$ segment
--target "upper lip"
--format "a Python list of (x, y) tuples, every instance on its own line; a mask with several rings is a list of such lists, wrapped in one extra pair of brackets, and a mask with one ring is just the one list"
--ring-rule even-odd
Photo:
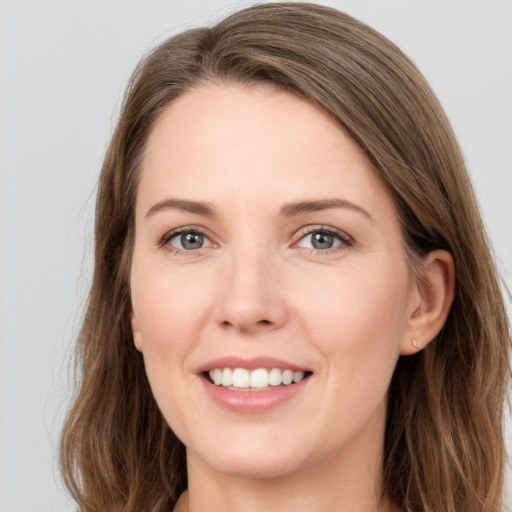
[(271, 368), (289, 369), (295, 371), (310, 371), (309, 369), (293, 363), (280, 359), (272, 357), (264, 356), (246, 358), (234, 356), (226, 356), (206, 362), (197, 369), (197, 373), (201, 373), (208, 372), (216, 368), (244, 368), (248, 370), (252, 370), (262, 368), (273, 369)]

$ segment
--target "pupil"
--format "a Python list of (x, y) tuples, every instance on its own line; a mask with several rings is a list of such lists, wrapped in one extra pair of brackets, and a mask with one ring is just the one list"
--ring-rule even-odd
[(332, 248), (333, 244), (333, 236), (325, 233), (315, 233), (312, 237), (312, 244), (315, 249), (327, 249)]
[(183, 248), (188, 250), (192, 250), (201, 248), (203, 244), (203, 235), (199, 233), (188, 233), (181, 236), (181, 243)]

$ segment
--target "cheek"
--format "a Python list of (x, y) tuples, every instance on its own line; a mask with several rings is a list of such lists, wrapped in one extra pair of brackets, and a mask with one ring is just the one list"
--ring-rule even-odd
[[(393, 363), (399, 355), (399, 346), (407, 319), (407, 313), (409, 278), (405, 263), (397, 266), (377, 262), (373, 265), (347, 267), (338, 273), (331, 273), (329, 279), (319, 280), (304, 287), (304, 292), (308, 289), (308, 301), (302, 301), (301, 309), (307, 312), (308, 330), (313, 333), (326, 356), (355, 361), (366, 364), (370, 362), (378, 363), (378, 358), (386, 357)], [(352, 357), (347, 359), (347, 351)]]
[(193, 279), (187, 274), (160, 268), (156, 265), (148, 270), (136, 265), (132, 268), (131, 282), (132, 306), (136, 321), (136, 326), (141, 342), (143, 352), (146, 360), (154, 354), (162, 358), (180, 359), (196, 338), (204, 323), (205, 313), (210, 306), (212, 290), (208, 285), (209, 281), (199, 274)]
[[(309, 331), (318, 351), (322, 354), (323, 366), (320, 372), (325, 378), (325, 393), (319, 400), (325, 412), (324, 423), (330, 426), (326, 431), (331, 432), (334, 438), (342, 431), (348, 436), (352, 430), (361, 427), (377, 412), (385, 416), (385, 399), (391, 378), (400, 353), (400, 345), (407, 319), (407, 303), (409, 280), (407, 270), (399, 269), (392, 273), (384, 273), (383, 266), (374, 265), (375, 270), (352, 267), (349, 272), (341, 272), (336, 278), (324, 283), (321, 292), (318, 286), (316, 292), (303, 306), (308, 322), (303, 328)], [(350, 421), (346, 420), (348, 411), (350, 411)], [(312, 409), (309, 414), (318, 414)]]
[(131, 277), (132, 306), (136, 321), (136, 331), (133, 338), (139, 338), (147, 375), (157, 403), (167, 419), (172, 418), (173, 429), (184, 433), (187, 404), (182, 401), (192, 383), (193, 375), (190, 371), (188, 357), (198, 342), (203, 323), (203, 317), (206, 307), (206, 289), (190, 279), (180, 279), (180, 272), (173, 272), (171, 276), (168, 271), (154, 266), (148, 270), (134, 264)]

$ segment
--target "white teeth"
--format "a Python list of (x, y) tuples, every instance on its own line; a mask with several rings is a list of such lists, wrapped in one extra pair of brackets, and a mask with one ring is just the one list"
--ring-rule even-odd
[(274, 386), (280, 385), (282, 382), (282, 374), (281, 370), (277, 368), (273, 368), (269, 373), (268, 382), (269, 380), (269, 385)]
[(297, 383), (304, 380), (305, 372), (301, 371), (293, 371), (289, 369), (284, 370), (277, 368), (268, 369), (260, 368), (250, 371), (243, 368), (215, 368), (209, 372), (210, 378), (217, 387), (221, 385), (228, 388), (247, 389), (253, 388), (260, 389), (268, 388), (270, 386), (290, 385), (292, 382)]
[(292, 383), (293, 379), (293, 371), (288, 369), (282, 373), (282, 382), (284, 385), (288, 385)]
[(252, 371), (250, 375), (250, 387), (255, 388), (263, 388), (268, 387), (269, 382), (269, 378), (268, 373), (265, 369), (257, 369)]
[(250, 376), (249, 371), (243, 368), (237, 368), (233, 370), (233, 386), (241, 388), (248, 388), (249, 386)]
[(222, 373), (222, 385), (225, 386), (232, 386), (233, 384), (233, 373), (231, 369), (229, 368), (224, 368), (223, 372)]
[(298, 371), (293, 373), (293, 382), (296, 383), (302, 381), (304, 377), (304, 372), (300, 371)]
[(222, 370), (218, 368), (215, 368), (213, 372), (213, 380), (216, 385), (220, 385), (222, 382)]

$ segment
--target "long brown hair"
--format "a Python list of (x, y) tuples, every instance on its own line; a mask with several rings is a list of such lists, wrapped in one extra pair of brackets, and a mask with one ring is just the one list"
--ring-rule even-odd
[(406, 251), (412, 263), (431, 250), (442, 248), (453, 254), (456, 271), (456, 294), (448, 320), (436, 339), (415, 356), (400, 357), (390, 387), (383, 471), (385, 493), (410, 512), (488, 512), (501, 510), (505, 453), (502, 425), (505, 392), (509, 376), (510, 334), (497, 274), (461, 153), (443, 109), (419, 71), (396, 46), (368, 26), (334, 9), (303, 3), (263, 4), (239, 11), (213, 27), (190, 30), (167, 40), (141, 61), (130, 81), (119, 120), (102, 167), (96, 205), (95, 266), (88, 306), (77, 346), (78, 389), (61, 437), (61, 464), (64, 480), (82, 512), (131, 511), (170, 511), (187, 484), (184, 448), (161, 416), (147, 381), (141, 354), (134, 349), (129, 321), (130, 300), (129, 275), (134, 234), (134, 209), (139, 169), (146, 142), (157, 117), (178, 95), (206, 83), (269, 84), (308, 100), (326, 112), (356, 141), (392, 194), (403, 229)]

